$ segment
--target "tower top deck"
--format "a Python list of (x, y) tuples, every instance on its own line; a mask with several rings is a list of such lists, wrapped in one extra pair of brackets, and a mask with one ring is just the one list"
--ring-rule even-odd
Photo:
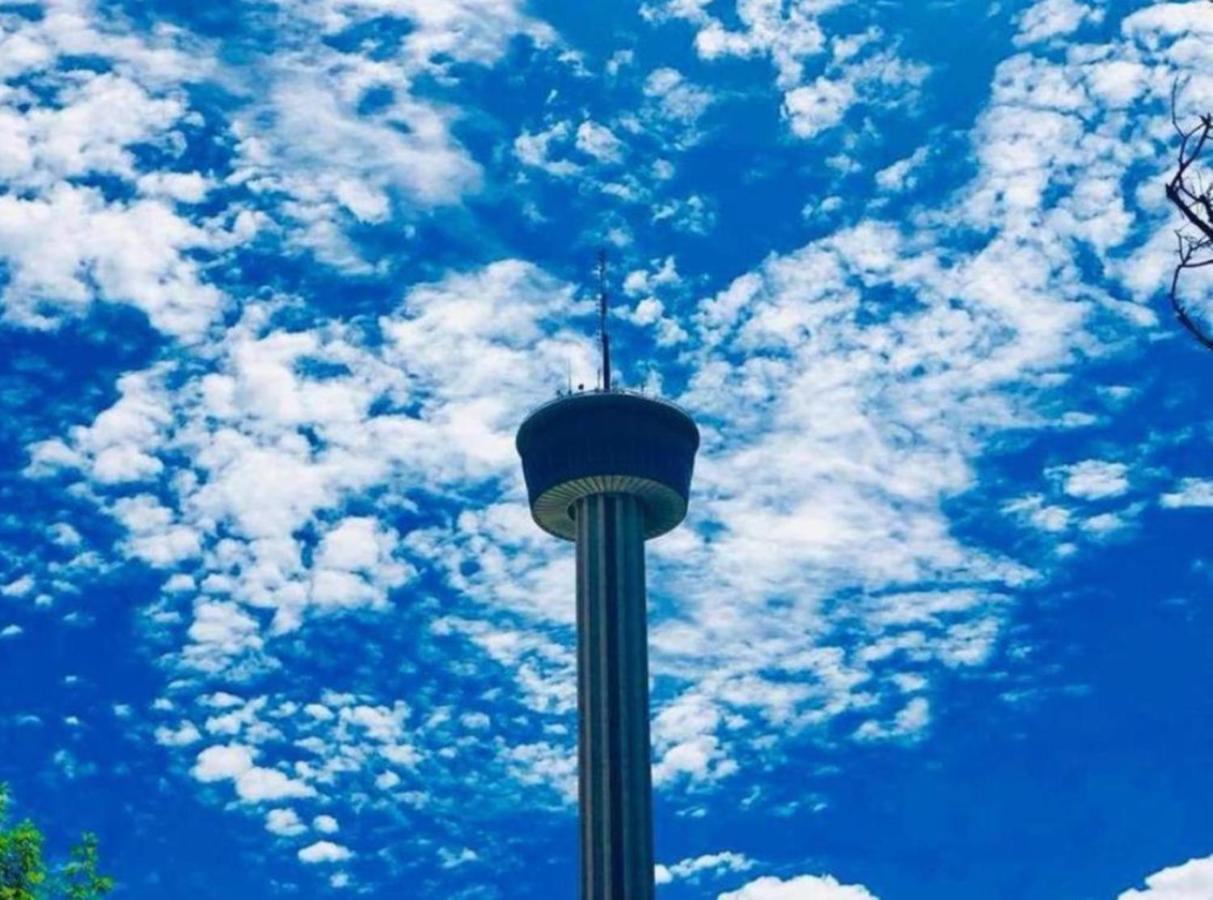
[(541, 528), (558, 537), (574, 541), (576, 531), (572, 511), (578, 498), (601, 493), (621, 493), (639, 496), (645, 511), (645, 539), (669, 532), (685, 517), (695, 454), (699, 445), (699, 431), (689, 414), (672, 402), (634, 392), (619, 390), (596, 390), (567, 394), (534, 409), (520, 427), (515, 444), (522, 459), (532, 516)]

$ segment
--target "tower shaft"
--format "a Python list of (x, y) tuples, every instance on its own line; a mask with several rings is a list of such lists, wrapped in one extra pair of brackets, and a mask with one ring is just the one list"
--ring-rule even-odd
[(654, 892), (644, 542), (645, 531), (644, 508), (638, 496), (620, 493), (601, 493), (582, 497), (575, 502), (577, 588), (581, 887), (582, 900), (652, 900)]
[(699, 430), (688, 414), (670, 402), (620, 391), (602, 390), (560, 397), (532, 411), (519, 428), (516, 443), (522, 462), (532, 518), (549, 535), (576, 542), (581, 884), (581, 900), (653, 900), (654, 888), (644, 542), (673, 530), (686, 516), (695, 454), (699, 445)]

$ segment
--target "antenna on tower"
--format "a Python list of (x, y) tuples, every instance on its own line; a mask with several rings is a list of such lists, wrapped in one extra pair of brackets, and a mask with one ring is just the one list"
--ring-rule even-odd
[(600, 248), (598, 255), (599, 308), (599, 332), (602, 361), (601, 365), (602, 387), (604, 391), (611, 391), (610, 347), (607, 326), (608, 293), (606, 284), (607, 270), (607, 258), (605, 248)]

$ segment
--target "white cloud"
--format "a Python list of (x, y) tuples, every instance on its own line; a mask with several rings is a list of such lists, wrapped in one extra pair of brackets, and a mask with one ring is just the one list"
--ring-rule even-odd
[(658, 864), (655, 869), (655, 879), (657, 884), (665, 884), (680, 880), (698, 881), (705, 874), (715, 878), (731, 873), (748, 871), (757, 864), (743, 854), (727, 851), (684, 859), (668, 866)]
[[(215, 368), (170, 391), (171, 371), (162, 366), (121, 380), (119, 400), (89, 425), (72, 431), (71, 446), (41, 444), (32, 449), (38, 473), (59, 465), (82, 469), (99, 490), (115, 482), (107, 453), (132, 461), (122, 480), (162, 478), (162, 455), (185, 453), (193, 470), (174, 474), (167, 499), (144, 495), (114, 497), (111, 510), (128, 531), (128, 550), (153, 565), (170, 567), (197, 560), (200, 591), (188, 632), (195, 646), (186, 654), (199, 667), (215, 668), (225, 659), (262, 649), (261, 624), (248, 607), (272, 610), (275, 631), (296, 629), (308, 609), (383, 607), (387, 595), (414, 575), (399, 535), (368, 517), (339, 515), (345, 499), (386, 480), (435, 487), (513, 474), (512, 417), (545, 385), (561, 383), (570, 359), (590, 368), (582, 339), (556, 333), (551, 321), (569, 301), (566, 289), (525, 265), (507, 262), (441, 284), (422, 286), (410, 294), (400, 315), (382, 320), (387, 343), (376, 352), (360, 348), (341, 327), (294, 333), (265, 331), (262, 314), (251, 314), (230, 330)], [(395, 408), (409, 395), (430, 407), (419, 418), (398, 412), (371, 415), (372, 406), (386, 400)], [(335, 376), (305, 376), (302, 363), (321, 359), (348, 373)], [(296, 533), (307, 524), (319, 530), (319, 541), (308, 563)], [(316, 450), (298, 432), (311, 427), (323, 444)]]
[(348, 848), (329, 841), (322, 840), (300, 849), (297, 854), (300, 861), (309, 864), (342, 862), (352, 858), (353, 854)]
[(1090, 459), (1072, 465), (1056, 467), (1050, 470), (1050, 475), (1061, 479), (1063, 491), (1069, 496), (1086, 500), (1098, 500), (1122, 495), (1129, 490), (1128, 468), (1125, 464), (1100, 460)]
[(805, 61), (821, 54), (827, 47), (826, 38), (818, 19), (819, 12), (824, 11), (821, 4), (798, 0), (782, 6), (743, 2), (735, 5), (740, 26), (739, 30), (728, 30), (719, 20), (703, 15), (702, 8), (680, 9), (674, 5), (669, 6), (669, 12), (695, 21), (701, 26), (695, 38), (695, 47), (701, 57), (708, 60), (729, 56), (768, 55), (776, 67), (781, 85), (789, 85), (801, 79)]
[(30, 575), (26, 574), (15, 579), (0, 587), (0, 595), (11, 597), (23, 597), (29, 594), (34, 588), (36, 584), (35, 579)]
[[(175, 729), (163, 727), (158, 727), (155, 732), (155, 738), (157, 743), (163, 746), (174, 747), (182, 747), (191, 745), (201, 740), (203, 736), (192, 722), (186, 721)], [(203, 778), (202, 780), (215, 780), (213, 779)], [(213, 771), (212, 768), (204, 771)], [(211, 766), (216, 765), (212, 761)]]
[(230, 780), (235, 782), (236, 792), (240, 799), (251, 803), (295, 797), (305, 797), (314, 795), (314, 790), (304, 783), (288, 777), (278, 770), (254, 766), (254, 751), (246, 746), (233, 744), (210, 746), (199, 753), (191, 773), (198, 781), (211, 782)]
[[(278, 4), (295, 28), (278, 32), (295, 37), (290, 43), (275, 42), (272, 54), (252, 56), (232, 77), (252, 84), (251, 95), (264, 99), (237, 114), (239, 169), (236, 178), (254, 190), (272, 196), (284, 192), (291, 199), (279, 210), (293, 221), (288, 238), (333, 265), (358, 271), (371, 268), (345, 232), (359, 223), (383, 222), (393, 209), (406, 214), (456, 202), (480, 185), (481, 169), (451, 133), (458, 111), (424, 97), (413, 85), (423, 78), (446, 79), (450, 68), (464, 64), (490, 66), (500, 59), (514, 37), (526, 35), (541, 45), (554, 39), (550, 28), (525, 14), (516, 0), (467, 0), (438, 4), (415, 0), (393, 3), (352, 0), (299, 0)], [(373, 46), (338, 51), (326, 38), (376, 19), (409, 23), (409, 33), (391, 54), (377, 54)], [(381, 99), (371, 109), (364, 102), (373, 96)]]
[(622, 158), (625, 150), (623, 142), (607, 127), (587, 119), (578, 126), (575, 136), (575, 144), (578, 149), (600, 162), (607, 163), (619, 162)]
[[(156, 329), (193, 343), (202, 339), (229, 301), (207, 281), (199, 258), (249, 241), (261, 228), (340, 267), (370, 269), (346, 230), (383, 221), (394, 210), (407, 214), (457, 202), (480, 184), (480, 169), (451, 133), (457, 111), (413, 93), (415, 79), (442, 76), (450, 65), (496, 63), (515, 36), (524, 34), (543, 45), (553, 34), (509, 0), (465, 0), (440, 6), (420, 3), (286, 2), (277, 5), (281, 20), (272, 54), (243, 43), (239, 65), (228, 66), (213, 47), (165, 23), (138, 37), (116, 13), (98, 11), (88, 0), (55, 0), (41, 17), (10, 16), (11, 33), (2, 36), (5, 76), (32, 75), (39, 90), (6, 90), (0, 100), (0, 178), (23, 189), (0, 198), (0, 255), (10, 275), (0, 297), (6, 319), (45, 328), (99, 300), (132, 304), (146, 312)], [(215, 185), (203, 172), (142, 172), (133, 148), (144, 146), (178, 158), (186, 148), (185, 130), (201, 121), (182, 83), (209, 79), (222, 84), (237, 103), (220, 144), (235, 139), (236, 169), (225, 181), (274, 202), (274, 217), (235, 204), (204, 220), (192, 220), (177, 205), (198, 203)], [(366, 47), (338, 50), (324, 39), (345, 28), (386, 16), (411, 23), (400, 51), (386, 58)], [(108, 200), (99, 189), (70, 184), (65, 179), (88, 175), (115, 177), (135, 189), (131, 200)], [(114, 66), (112, 71), (93, 72), (78, 66), (55, 72), (59, 57), (93, 55)]]
[(900, 710), (895, 715), (891, 723), (887, 724), (872, 720), (863, 723), (856, 731), (856, 738), (867, 741), (873, 741), (915, 737), (921, 735), (930, 723), (930, 705), (926, 698), (914, 697)]
[(219, 291), (202, 281), (198, 267), (187, 254), (212, 245), (213, 236), (178, 215), (161, 201), (106, 202), (95, 189), (61, 184), (31, 198), (10, 194), (0, 197), (0, 257), (7, 261), (12, 276), (3, 293), (5, 317), (25, 326), (46, 327), (55, 324), (60, 313), (79, 313), (97, 298), (127, 302), (146, 312), (153, 325), (166, 333), (191, 340), (200, 339), (224, 303)]
[(1122, 514), (1114, 513), (1102, 513), (1085, 519), (1082, 523), (1082, 528), (1089, 533), (1098, 537), (1109, 535), (1123, 530), (1131, 525), (1131, 519)]
[(581, 167), (570, 160), (553, 158), (556, 146), (568, 143), (573, 132), (569, 122), (559, 122), (543, 130), (536, 132), (524, 132), (517, 137), (513, 144), (514, 154), (523, 165), (540, 169), (553, 177), (565, 178), (581, 172)]
[[(680, 599), (675, 617), (653, 621), (654, 668), (686, 679), (656, 704), (677, 710), (691, 697), (717, 715), (672, 738), (655, 725), (659, 775), (711, 780), (718, 764), (754, 751), (731, 741), (724, 717), (737, 715), (785, 737), (828, 721), (843, 710), (866, 714), (856, 738), (919, 736), (930, 722), (927, 698), (902, 696), (895, 670), (909, 658), (930, 681), (930, 666), (982, 665), (999, 639), (1006, 595), (1045, 573), (966, 544), (954, 534), (945, 503), (977, 486), (974, 461), (1003, 430), (1049, 426), (1035, 400), (1057, 389), (1074, 364), (1110, 353), (1156, 323), (1150, 308), (1094, 294), (1072, 255), (1080, 245), (1105, 260), (1111, 278), (1139, 278), (1129, 261), (1155, 251), (1126, 245), (1136, 222), (1153, 222), (1157, 207), (1135, 207), (1118, 188), (1129, 169), (1157, 158), (1151, 140), (1125, 141), (1124, 88), (1109, 89), (1108, 61), (1131, 63), (1151, 72), (1145, 82), (1161, 101), (1173, 77), (1166, 44), (1142, 39), (1090, 50), (1065, 60), (1021, 54), (1001, 64), (974, 136), (978, 173), (950, 205), (907, 230), (872, 220), (768, 261), (700, 304), (690, 345), (700, 347), (683, 400), (706, 425), (690, 526), (653, 545), (652, 555), (665, 590)], [(1057, 472), (1066, 490), (1087, 500), (1127, 493), (1131, 474), (1123, 463), (1090, 460)], [(849, 652), (828, 642), (836, 595), (845, 591), (886, 595), (888, 604), (855, 603), (847, 610), (868, 629), (861, 648)], [(1039, 528), (1067, 529), (1072, 513), (1038, 500), (1021, 509)], [(1130, 525), (1132, 509), (1088, 518), (1080, 527), (1098, 537)], [(878, 285), (915, 301), (874, 308), (867, 290)], [(805, 661), (777, 681), (756, 675), (785, 658)], [(1150, 13), (1180, 40), (1189, 19)], [(962, 253), (949, 248), (952, 233), (984, 234)], [(1142, 304), (1153, 301), (1157, 282), (1140, 276)], [(896, 588), (926, 581), (938, 589), (916, 593)], [(1142, 29), (1142, 12), (1126, 20), (1127, 35)], [(1092, 120), (1083, 112), (1110, 103), (1106, 118)], [(900, 608), (905, 615), (896, 626), (884, 611)], [(944, 220), (949, 229), (931, 234), (928, 224)], [(1182, 53), (1208, 53), (1192, 42)]]
[(294, 809), (290, 808), (276, 808), (268, 811), (266, 815), (265, 826), (268, 831), (274, 834), (285, 837), (293, 837), (305, 833), (307, 829), (306, 825), (302, 822)]
[(1070, 35), (1086, 23), (1100, 23), (1105, 13), (1099, 7), (1074, 0), (1038, 0), (1035, 4), (1022, 12), (1018, 18), (1020, 32), (1015, 38), (1015, 43), (1021, 46), (1037, 42)]
[(443, 868), (448, 869), (456, 868), (462, 865), (476, 861), (480, 858), (477, 853), (469, 848), (463, 847), (458, 852), (454, 852), (446, 848), (439, 848), (438, 854)]
[(193, 608), (193, 621), (188, 630), (188, 636), (193, 643), (192, 654), (197, 665), (207, 668), (218, 665), (221, 660), (232, 658), (247, 650), (257, 650), (264, 644), (259, 634), (259, 626), (256, 620), (242, 611), (235, 604), (220, 602), (199, 602)]
[[(168, 25), (145, 37), (123, 34), (116, 19), (101, 25), (91, 2), (59, 0), (48, 5), (42, 17), (9, 16), (1, 41), (2, 73), (9, 79), (27, 78), (34, 89), (0, 90), (0, 177), (10, 189), (0, 199), (0, 255), (9, 276), (0, 296), (4, 318), (25, 326), (45, 328), (85, 311), (97, 300), (130, 304), (143, 310), (157, 329), (190, 342), (202, 338), (226, 302), (221, 293), (206, 282), (195, 254), (221, 248), (231, 239), (230, 222), (193, 223), (174, 206), (181, 192), (164, 191), (165, 182), (142, 182), (134, 147), (153, 147), (170, 156), (181, 155), (179, 128), (190, 113), (184, 92), (174, 82), (183, 76), (199, 77), (209, 71), (208, 56), (183, 32)], [(101, 190), (71, 181), (102, 176), (133, 186), (133, 197), (108, 200)], [(91, 55), (103, 60), (111, 69), (100, 72), (77, 66), (55, 70), (62, 57)], [(122, 474), (127, 462), (114, 458), (114, 472)], [(183, 172), (179, 179), (198, 178), (197, 173)]]
[(339, 825), (336, 819), (329, 815), (317, 815), (313, 820), (313, 827), (319, 832), (325, 834), (333, 834), (339, 832)]
[(284, 799), (315, 796), (315, 790), (302, 781), (292, 778), (275, 769), (253, 767), (236, 776), (236, 791), (241, 800), (252, 803)]
[(1183, 864), (1163, 869), (1145, 878), (1146, 889), (1130, 889), (1120, 894), (1117, 900), (1204, 900), (1213, 895), (1213, 856), (1200, 859), (1193, 859)]
[(1023, 518), (1034, 527), (1046, 532), (1055, 533), (1063, 532), (1071, 525), (1072, 511), (1062, 506), (1046, 504), (1044, 496), (1039, 495), (1030, 495), (1010, 501), (1004, 508), (1006, 512)]
[(253, 754), (249, 748), (239, 745), (215, 745), (202, 750), (198, 755), (192, 773), (194, 777), (201, 781), (208, 782), (233, 779), (249, 771), (253, 766)]
[[(469, 484), (513, 493), (518, 481), (512, 437), (518, 411), (547, 396), (573, 363), (580, 378), (593, 369), (587, 339), (568, 330), (569, 288), (525, 264), (509, 261), (411, 289), (396, 312), (383, 318), (374, 339), (338, 322), (288, 332), (273, 322), (279, 306), (251, 307), (213, 349), (123, 380), (115, 404), (39, 458), (38, 475), (78, 473), (80, 495), (95, 497), (126, 531), (125, 552), (166, 570), (165, 591), (145, 615), (167, 652), (160, 659), (174, 674), (159, 739), (197, 751), (203, 733), (209, 738), (192, 766), (198, 780), (230, 782), (245, 807), (316, 796), (328, 805), (373, 787), (379, 803), (426, 805), (415, 781), (457, 765), (463, 746), (497, 741), (483, 716), (452, 717), (446, 725), (419, 721), (400, 700), (321, 691), (289, 680), (273, 694), (256, 697), (246, 684), (281, 664), (277, 654), (301, 652), (317, 616), (378, 615), (398, 588), (400, 603), (415, 603), (426, 594), (407, 586), (418, 565), (459, 574), (469, 593), (506, 608), (568, 610), (569, 563), (533, 529), (516, 497), (458, 517), (449, 527), (412, 515), (424, 501), (462, 509)], [(569, 649), (546, 636), (511, 672), (545, 715), (567, 713), (573, 702)], [(574, 756), (558, 736), (549, 743), (500, 748), (498, 780), (510, 785), (509, 774), (575, 791)], [(98, 474), (96, 459), (109, 447), (132, 448), (161, 464), (120, 483)], [(181, 529), (192, 538), (189, 552), (168, 552), (144, 542)], [(462, 572), (456, 547), (465, 538), (481, 562), (478, 571)], [(482, 639), (504, 658), (514, 653), (488, 628)], [(276, 749), (289, 743), (300, 757), (282, 761)], [(498, 538), (529, 549), (525, 554), (497, 548)], [(499, 590), (500, 565), (511, 572), (509, 589)], [(481, 525), (493, 536), (493, 546), (482, 547)], [(364, 499), (373, 491), (377, 497), (372, 516)], [(390, 641), (391, 619), (380, 630)]]
[(711, 91), (688, 81), (679, 70), (668, 67), (661, 67), (650, 72), (643, 85), (643, 93), (655, 106), (654, 113), (649, 118), (649, 128), (657, 128), (673, 123), (681, 125), (683, 129), (678, 138), (678, 143), (684, 146), (692, 142), (698, 136), (695, 127), (700, 119), (716, 100)]
[(917, 182), (917, 172), (930, 155), (930, 149), (925, 145), (916, 150), (911, 155), (900, 160), (879, 171), (875, 175), (875, 180), (878, 186), (887, 191), (903, 191), (913, 189)]
[(820, 77), (811, 84), (799, 86), (787, 92), (784, 98), (785, 109), (794, 134), (802, 138), (812, 138), (819, 133), (840, 123), (844, 115), (856, 100), (856, 89), (851, 83)]
[(1181, 480), (1174, 491), (1163, 494), (1160, 498), (1159, 502), (1162, 507), (1171, 509), (1180, 508), (1194, 508), (1213, 507), (1213, 479), (1186, 478)]
[[(927, 68), (901, 59), (889, 48), (878, 47), (885, 35), (876, 27), (855, 33), (827, 34), (820, 21), (824, 15), (848, 0), (795, 0), (782, 4), (739, 1), (734, 4), (736, 28), (708, 12), (709, 4), (690, 0), (666, 0), (645, 5), (645, 12), (650, 19), (682, 19), (696, 26), (695, 49), (702, 59), (769, 57), (776, 71), (775, 85), (782, 95), (784, 112), (793, 134), (808, 140), (840, 123), (851, 108), (861, 102), (896, 93), (903, 108), (912, 104), (915, 89), (925, 80)], [(813, 63), (826, 63), (826, 72), (810, 79), (806, 73)]]
[(720, 724), (720, 714), (716, 706), (704, 696), (688, 693), (665, 705), (654, 718), (652, 730), (656, 761), (653, 770), (653, 780), (656, 785), (662, 786), (683, 778), (698, 782), (707, 782), (732, 774), (736, 769), (736, 764), (728, 758), (719, 740), (713, 733)]
[[(1150, 298), (1153, 258), (1124, 244), (1150, 213), (1120, 195), (1121, 178), (1155, 151), (1148, 138), (1125, 138), (1123, 104), (1169, 83), (1173, 73), (1137, 38), (1061, 60), (1024, 54), (1001, 64), (974, 139), (977, 176), (946, 206), (905, 227), (872, 219), (768, 260), (702, 300), (692, 314), (638, 295), (637, 322), (670, 321), (688, 336), (686, 401), (705, 427), (691, 522), (653, 547), (656, 780), (667, 790), (693, 789), (741, 770), (746, 758), (815, 737), (842, 715), (862, 717), (858, 738), (918, 736), (931, 722), (927, 692), (937, 669), (983, 665), (998, 642), (1008, 594), (1041, 573), (965, 542), (948, 510), (978, 484), (978, 459), (1001, 434), (1041, 426), (1040, 395), (1056, 388), (1076, 362), (1108, 352), (1103, 340), (1151, 326), (1149, 308), (1097, 295), (1074, 263), (1073, 248), (1087, 247), (1140, 299)], [(525, 785), (552, 785), (574, 796), (572, 737), (555, 724), (573, 710), (569, 556), (536, 533), (521, 502), (512, 435), (520, 411), (564, 382), (568, 366), (592, 383), (593, 354), (567, 324), (573, 292), (531, 265), (508, 260), (410, 288), (399, 309), (376, 323), (288, 325), (297, 309), (288, 298), (253, 301), (208, 344), (122, 380), (115, 405), (88, 425), (32, 449), (31, 473), (80, 471), (79, 495), (95, 497), (125, 531), (125, 553), (172, 574), (147, 620), (156, 623), (176, 705), (165, 743), (177, 742), (193, 716), (218, 743), (196, 755), (195, 778), (232, 782), (246, 802), (323, 794), (328, 804), (370, 785), (425, 807), (413, 781), (439, 754), (460, 752), (437, 716), (379, 695), (339, 695), (288, 682), (273, 697), (212, 707), (216, 683), (234, 690), (275, 666), (284, 647), (307, 652), (310, 625), (330, 616), (379, 614), (394, 600), (413, 611), (433, 601), (415, 572), (447, 581), (459, 611), (432, 623), (433, 636), (462, 641), (515, 680), (512, 694), (543, 736), (493, 744), (494, 761)], [(274, 133), (259, 134), (255, 115), (241, 125), (241, 175), (267, 196), (285, 191), (305, 243), (348, 263), (337, 219), (378, 222), (401, 196), (416, 204), (455, 202), (472, 178), (443, 108), (386, 112), (368, 129), (344, 121), (370, 87), (383, 87), (401, 72), (321, 53), (314, 73), (301, 53), (266, 85)], [(700, 22), (704, 56), (765, 54), (775, 58), (783, 94), (811, 87), (801, 65), (831, 47), (830, 82), (849, 86), (855, 97), (923, 74), (866, 47), (877, 39), (826, 40), (806, 3), (748, 10), (745, 34), (714, 27), (703, 3), (670, 7)], [(348, 142), (400, 124), (421, 125), (446, 181), (428, 190), (416, 146), (390, 143), (390, 159), (368, 161), (347, 148), (315, 179), (327, 151), (323, 135), (288, 148), (312, 101)], [(468, 3), (412, 10), (429, 23), (411, 33), (407, 66), (441, 77), (445, 17), (486, 11)], [(304, 11), (326, 32), (369, 14), (373, 4), (309, 4)], [(759, 880), (741, 890), (863, 890), (811, 877)], [(255, 766), (271, 740), (292, 740), (306, 760), (280, 769)], [(130, 284), (171, 292), (173, 254), (151, 242), (169, 263), (130, 274)], [(465, 20), (469, 40), (455, 58), (492, 59), (502, 43)], [(140, 181), (164, 210), (202, 186)], [(1041, 528), (1068, 528), (1067, 511), (1040, 502), (1024, 512)], [(1076, 491), (1110, 491), (1127, 472), (1080, 473)], [(1192, 23), (1171, 10), (1150, 11), (1178, 44)], [(661, 104), (688, 86), (666, 73), (648, 99)], [(692, 118), (710, 101), (684, 92), (678, 101)], [(213, 313), (163, 328), (197, 334)], [(1106, 119), (1081, 115), (1092, 102), (1109, 104)], [(690, 211), (691, 203), (656, 208), (654, 218)], [(1148, 28), (1142, 12), (1125, 25), (1131, 37)], [(442, 511), (418, 523), (420, 508)]]
[(719, 900), (877, 900), (876, 896), (860, 885), (843, 885), (830, 875), (814, 876), (804, 875), (785, 880), (770, 876), (762, 877), (747, 884), (735, 891), (719, 894)]
[[(411, 77), (408, 69), (312, 46), (293, 55), (286, 51), (264, 74), (269, 80), (265, 104), (237, 123), (239, 162), (237, 178), (259, 192), (284, 192), (292, 199), (282, 210), (296, 221), (290, 238), (333, 265), (357, 270), (368, 267), (343, 230), (359, 223), (382, 222), (388, 217), (394, 198), (421, 209), (453, 203), (479, 185), (480, 169), (450, 135), (452, 113), (393, 90)], [(370, 116), (356, 112), (362, 98), (376, 89), (391, 92), (392, 103)], [(361, 150), (370, 145), (377, 149), (372, 155)]]

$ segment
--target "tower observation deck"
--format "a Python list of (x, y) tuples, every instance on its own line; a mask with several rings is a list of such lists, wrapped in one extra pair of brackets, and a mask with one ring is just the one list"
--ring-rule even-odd
[(557, 537), (576, 542), (576, 586), (579, 734), (580, 879), (582, 900), (651, 900), (654, 893), (644, 541), (676, 528), (685, 516), (699, 431), (689, 415), (671, 403), (643, 395), (609, 389), (609, 369), (604, 342), (605, 389), (567, 395), (539, 407), (523, 422), (517, 436), (532, 516), (540, 528)]

